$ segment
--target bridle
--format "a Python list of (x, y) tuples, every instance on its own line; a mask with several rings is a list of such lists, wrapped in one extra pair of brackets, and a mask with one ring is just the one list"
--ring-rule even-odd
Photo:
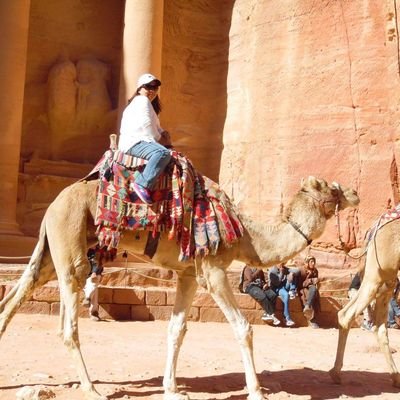
[[(325, 210), (325, 203), (335, 203), (335, 207), (336, 227), (338, 239), (343, 249), (346, 246), (341, 237), (340, 229), (339, 206), (340, 205), (338, 192), (335, 197), (334, 195), (326, 199), (319, 198), (305, 191), (301, 190), (300, 193), (312, 198), (315, 202), (316, 201), (319, 207), (322, 211), (325, 217), (327, 217)], [(288, 222), (306, 241), (308, 246), (312, 243), (312, 239), (308, 238), (304, 233), (299, 226), (288, 218)]]

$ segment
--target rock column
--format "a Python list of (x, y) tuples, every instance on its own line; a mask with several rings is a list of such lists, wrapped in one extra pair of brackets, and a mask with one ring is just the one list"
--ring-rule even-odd
[(120, 113), (125, 106), (127, 99), (131, 97), (136, 88), (137, 78), (142, 74), (148, 72), (160, 77), (161, 73), (162, 43), (163, 22), (164, 0), (126, 0), (125, 11), (123, 41), (123, 52), (121, 66), (119, 106)]
[(0, 169), (1, 173), (0, 202), (0, 242), (6, 243), (6, 236), (21, 234), (16, 219), (17, 194), (21, 135), (24, 91), (28, 36), (30, 0), (14, 0), (10, 1), (0, 1), (0, 85), (2, 93), (0, 97)]

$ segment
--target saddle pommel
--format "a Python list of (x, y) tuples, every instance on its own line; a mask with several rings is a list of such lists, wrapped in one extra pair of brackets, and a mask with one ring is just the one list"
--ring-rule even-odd
[(110, 137), (110, 149), (113, 150), (117, 150), (117, 135), (115, 134), (111, 134)]

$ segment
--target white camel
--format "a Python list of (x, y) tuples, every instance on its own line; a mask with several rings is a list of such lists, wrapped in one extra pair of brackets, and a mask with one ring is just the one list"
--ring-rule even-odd
[[(305, 248), (309, 241), (317, 238), (323, 233), (327, 220), (334, 215), (336, 210), (357, 206), (360, 200), (353, 189), (343, 189), (337, 184), (328, 185), (324, 180), (309, 177), (302, 182), (301, 190), (295, 195), (278, 224), (272, 227), (258, 224), (242, 217), (245, 230), (244, 235), (236, 245), (228, 248), (221, 245), (217, 255), (197, 260), (197, 268), (194, 261), (178, 262), (179, 249), (175, 242), (163, 238), (153, 259), (156, 265), (176, 270), (177, 274), (176, 299), (168, 329), (168, 347), (166, 365), (163, 383), (165, 400), (188, 400), (189, 396), (178, 391), (175, 375), (179, 351), (187, 328), (186, 321), (198, 284), (196, 277), (200, 272), (211, 295), (228, 320), (239, 343), (242, 355), (249, 400), (260, 400), (264, 398), (256, 374), (253, 357), (252, 328), (239, 309), (226, 275), (226, 270), (233, 260), (238, 260), (256, 265), (270, 266), (280, 261), (286, 261)], [(73, 356), (86, 400), (103, 400), (107, 398), (98, 393), (91, 382), (81, 353), (78, 332), (78, 311), (79, 293), (84, 284), (89, 268), (86, 252), (88, 247), (96, 242), (93, 222), (96, 209), (96, 181), (75, 183), (63, 190), (49, 207), (42, 222), (38, 242), (27, 268), (13, 289), (0, 303), (0, 336), (4, 332), (13, 315), (34, 290), (57, 276), (59, 282), (61, 307), (61, 332), (65, 344)], [(143, 254), (146, 242), (145, 234), (137, 241), (135, 233), (126, 231), (120, 243), (121, 247), (138, 254)]]
[(393, 359), (389, 346), (388, 334), (387, 329), (388, 305), (397, 281), (397, 276), (400, 265), (400, 219), (395, 219), (380, 228), (368, 244), (365, 263), (361, 272), (362, 276), (362, 282), (360, 288), (357, 293), (342, 310), (338, 311), (338, 318), (339, 332), (337, 350), (334, 366), (329, 372), (332, 379), (335, 383), (341, 383), (341, 370), (343, 366), (343, 360), (346, 343), (349, 331), (353, 321), (373, 300), (376, 300), (375, 306), (372, 315), (374, 323), (374, 332), (381, 350), (385, 356), (391, 376), (392, 382), (395, 387), (400, 387), (400, 376)]

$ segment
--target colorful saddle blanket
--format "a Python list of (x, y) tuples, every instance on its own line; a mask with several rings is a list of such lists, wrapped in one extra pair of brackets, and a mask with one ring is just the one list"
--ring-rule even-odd
[(392, 221), (400, 218), (400, 204), (398, 204), (395, 208), (388, 210), (379, 217), (379, 218), (373, 225), (366, 233), (365, 237), (368, 243), (374, 238), (378, 230), (388, 223)]
[(179, 261), (183, 261), (198, 255), (203, 257), (209, 254), (215, 254), (221, 241), (228, 247), (243, 236), (243, 228), (228, 198), (215, 182), (197, 172), (188, 159), (176, 151), (172, 151), (172, 160), (164, 172), (159, 178), (152, 196), (154, 203), (150, 205), (144, 204), (131, 188), (136, 176), (144, 169), (146, 161), (115, 150), (108, 150), (88, 176), (98, 173), (99, 181), (97, 199), (97, 208), (95, 220), (99, 245), (117, 248), (122, 233), (125, 229), (134, 230), (149, 230), (155, 236), (160, 232), (165, 232), (170, 240), (175, 239), (180, 247)]

